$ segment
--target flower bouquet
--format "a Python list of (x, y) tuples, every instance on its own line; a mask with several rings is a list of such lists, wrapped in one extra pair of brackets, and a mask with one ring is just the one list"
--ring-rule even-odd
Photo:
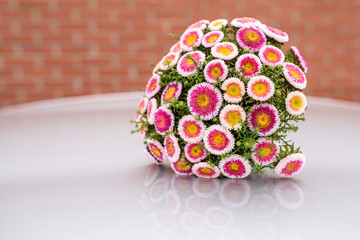
[(251, 172), (263, 174), (267, 168), (282, 176), (292, 176), (301, 171), (305, 163), (305, 156), (287, 137), (288, 133), (297, 131), (296, 122), (305, 120), (304, 115), (307, 105), (306, 97), (301, 91), (307, 86), (306, 74), (307, 65), (298, 48), (294, 47), (284, 53), (280, 47), (289, 39), (287, 33), (264, 24), (254, 18), (245, 17), (232, 20), (229, 26), (227, 20), (221, 19), (210, 22), (206, 20), (199, 21), (189, 26), (180, 38), (172, 34), (178, 41), (154, 68), (153, 73), (147, 84), (144, 97), (140, 102), (134, 122), (137, 129), (131, 132), (138, 132), (145, 138), (145, 154), (156, 163), (168, 161), (175, 173), (182, 175), (194, 175), (205, 178), (216, 178), (220, 176), (231, 178), (246, 178)]

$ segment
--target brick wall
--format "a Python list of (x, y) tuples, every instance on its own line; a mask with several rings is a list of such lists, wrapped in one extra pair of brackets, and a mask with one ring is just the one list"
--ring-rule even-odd
[(250, 1), (232, 0), (218, 0), (214, 1), (198, 0), (87, 0), (0, 0), (0, 107), (8, 105), (45, 99), (89, 94), (140, 90), (146, 83), (151, 74), (150, 63), (156, 63), (175, 41), (166, 35), (170, 32), (181, 35), (187, 26), (197, 20), (223, 18), (230, 20), (240, 16), (252, 16), (271, 26), (279, 28), (287, 32), (290, 37), (290, 44), (298, 46), (310, 65), (308, 76), (309, 86), (306, 90), (308, 94), (350, 100), (360, 101), (360, 0), (354, 0), (271, 0), (254, 0)]

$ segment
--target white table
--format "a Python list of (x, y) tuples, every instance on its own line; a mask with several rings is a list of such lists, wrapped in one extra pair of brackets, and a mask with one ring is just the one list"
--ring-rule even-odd
[(286, 180), (267, 176), (259, 177), (253, 176), (243, 181), (233, 181), (225, 179), (207, 181), (193, 177), (181, 177), (174, 175), (167, 165), (163, 166), (152, 165), (142, 152), (143, 146), (140, 136), (128, 133), (133, 127), (128, 121), (134, 117), (141, 93), (125, 93), (54, 100), (17, 106), (0, 111), (0, 240), (83, 239), (262, 239), (359, 239), (360, 159), (360, 105), (318, 98), (309, 98), (309, 107), (306, 115), (307, 121), (301, 124), (298, 132), (292, 136), (307, 156), (307, 163), (304, 170), (294, 178)]

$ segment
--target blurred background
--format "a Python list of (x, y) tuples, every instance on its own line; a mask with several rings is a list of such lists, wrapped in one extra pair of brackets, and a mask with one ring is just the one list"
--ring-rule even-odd
[(168, 36), (169, 32), (180, 36), (187, 27), (194, 22), (203, 19), (214, 20), (218, 18), (232, 19), (245, 16), (254, 17), (267, 24), (287, 32), (291, 41), (282, 49), (287, 49), (292, 45), (298, 46), (309, 65), (307, 94), (360, 102), (360, 0), (271, 0), (253, 0), (249, 1), (219, 0), (214, 1), (202, 0), (67, 0), (0, 0), (0, 107), (46, 99), (83, 95), (141, 90), (151, 76), (151, 64), (156, 64), (176, 41)]

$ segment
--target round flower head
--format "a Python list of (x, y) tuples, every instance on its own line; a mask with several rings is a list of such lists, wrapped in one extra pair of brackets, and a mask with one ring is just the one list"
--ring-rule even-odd
[(305, 110), (307, 106), (307, 101), (306, 97), (302, 92), (298, 91), (293, 91), (288, 94), (285, 100), (286, 106), (286, 110), (292, 115), (299, 115), (305, 112)]
[(248, 160), (247, 160), (239, 155), (235, 154), (223, 159), (219, 162), (219, 166), (221, 173), (225, 176), (229, 178), (234, 178), (238, 179), (247, 177), (251, 172), (251, 167)]
[(157, 100), (155, 98), (151, 98), (153, 99), (150, 99), (149, 104), (148, 102), (147, 115), (148, 123), (152, 125), (153, 123), (154, 125), (154, 121), (155, 113), (157, 109)]
[(152, 75), (162, 75), (162, 72), (160, 71), (161, 69), (161, 62), (162, 61), (158, 62), (154, 68), (152, 73), (154, 74)]
[(300, 172), (303, 168), (305, 164), (306, 160), (305, 155), (300, 153), (293, 153), (295, 154), (291, 154), (284, 158), (279, 161), (274, 170), (278, 175), (283, 176), (291, 176), (295, 175)]
[(224, 92), (224, 100), (230, 103), (239, 103), (244, 95), (246, 91), (245, 90), (245, 86), (243, 82), (239, 79), (235, 78), (230, 78), (226, 80), (225, 80), (222, 85), (221, 88)]
[(178, 160), (180, 155), (180, 151), (181, 151), (178, 143), (178, 139), (172, 134), (169, 135), (164, 138), (164, 148), (167, 158), (170, 162), (174, 162)]
[(171, 162), (170, 165), (172, 169), (173, 169), (176, 174), (181, 175), (191, 175), (193, 174), (192, 170), (193, 164), (186, 159), (179, 159), (175, 162)]
[(153, 75), (149, 80), (147, 84), (145, 93), (148, 98), (150, 98), (154, 96), (155, 94), (159, 92), (160, 88), (161, 88), (159, 84), (160, 80), (160, 76), (156, 75)]
[(286, 63), (283, 64), (283, 73), (287, 81), (292, 85), (297, 88), (302, 90), (303, 89), (306, 87), (307, 83), (307, 81), (305, 75), (301, 69), (297, 66), (294, 64), (286, 62)]
[(247, 26), (252, 26), (259, 27), (261, 23), (260, 21), (254, 18), (248, 17), (243, 17), (241, 18), (236, 18), (231, 21), (231, 25), (235, 27), (239, 28)]
[(189, 108), (190, 113), (195, 116), (199, 116), (203, 120), (210, 120), (217, 116), (222, 105), (223, 100), (222, 99), (222, 95), (219, 89), (208, 83), (200, 83), (193, 86), (188, 92), (187, 100), (187, 104)]
[[(279, 152), (279, 146), (278, 142), (274, 141), (273, 144), (271, 140), (266, 140), (266, 138), (261, 138), (257, 140), (259, 142), (254, 145), (253, 149), (254, 151), (251, 156), (253, 161), (258, 164), (262, 164), (264, 166), (269, 164), (275, 161), (276, 157)], [(260, 151), (260, 153), (256, 152), (255, 151)]]
[(182, 36), (181, 35), (180, 43), (183, 51), (191, 51), (193, 50), (193, 46), (197, 46), (196, 47), (200, 46), (203, 37), (203, 33), (201, 30), (197, 29), (188, 29), (190, 30), (186, 30)]
[(191, 29), (197, 29), (202, 30), (206, 29), (207, 25), (208, 23), (209, 25), (209, 21), (207, 20), (201, 20), (199, 21), (194, 23), (187, 28), (188, 30)]
[(216, 178), (220, 175), (220, 171), (218, 167), (216, 166), (212, 167), (211, 165), (206, 162), (201, 162), (193, 165), (192, 170), (195, 175), (202, 178)]
[(229, 105), (226, 105), (221, 111), (219, 115), (221, 125), (226, 128), (230, 130), (234, 129), (235, 130), (241, 129), (242, 125), (243, 124), (241, 123), (246, 121), (246, 114), (244, 110), (241, 106), (233, 104)]
[[(198, 65), (199, 67), (200, 63), (204, 62), (205, 58), (205, 54), (200, 51), (192, 51), (194, 52), (190, 52), (181, 57), (177, 65), (177, 70), (180, 75), (184, 77), (187, 77), (196, 74), (198, 71)], [(197, 63), (194, 63), (193, 58), (195, 61)], [(190, 57), (193, 59), (188, 58)]]
[(204, 145), (207, 150), (211, 153), (215, 155), (220, 155), (228, 153), (234, 148), (235, 139), (231, 132), (220, 125), (212, 125), (205, 131), (204, 138)]
[(236, 35), (236, 39), (240, 46), (241, 47), (248, 50), (256, 52), (260, 50), (261, 48), (262, 47), (266, 45), (266, 37), (264, 33), (259, 29), (257, 27), (249, 26), (244, 26), (237, 31)]
[(252, 109), (253, 111), (249, 114), (248, 119), (250, 129), (251, 129), (253, 132), (255, 127), (259, 128), (258, 134), (261, 136), (268, 136), (276, 132), (276, 131), (279, 127), (280, 121), (276, 107), (270, 104), (261, 104), (259, 105), (255, 105)]
[(217, 79), (220, 79), (222, 82), (227, 76), (228, 72), (228, 68), (224, 61), (219, 59), (216, 59), (211, 61), (205, 66), (204, 71), (205, 80), (210, 83), (217, 83)]
[(148, 148), (149, 152), (156, 160), (162, 162), (166, 160), (164, 149), (160, 142), (156, 140), (148, 140), (147, 143)]
[(140, 115), (145, 113), (147, 108), (148, 102), (148, 98), (143, 98), (139, 103), (138, 110), (141, 114), (137, 113), (136, 116), (136, 121), (139, 121), (140, 120), (142, 116), (143, 115)]
[(165, 55), (161, 61), (160, 69), (161, 68), (163, 70), (167, 70), (168, 68), (173, 66), (176, 65), (177, 62), (179, 58), (179, 54), (177, 53), (167, 53), (169, 54)]
[(140, 129), (139, 133), (141, 137), (145, 138), (147, 130), (147, 128), (142, 124), (144, 123), (139, 123), (139, 129)]
[(282, 43), (287, 42), (289, 41), (289, 37), (288, 37), (287, 33), (275, 28), (268, 26), (264, 24), (261, 24), (260, 27), (263, 32), (268, 36), (271, 38), (275, 39), (277, 41)]
[(247, 181), (245, 180), (241, 181), (235, 180), (228, 180), (223, 183), (219, 192), (219, 197), (222, 203), (230, 207), (235, 208), (239, 208), (245, 205), (249, 201), (251, 194), (251, 189)]
[(207, 155), (205, 154), (207, 153), (204, 147), (202, 142), (198, 142), (200, 143), (187, 143), (184, 148), (185, 156), (189, 161), (195, 163), (199, 162), (204, 159), (205, 159)]
[(201, 141), (204, 135), (206, 127), (204, 123), (200, 120), (196, 120), (194, 116), (190, 115), (184, 115), (180, 120), (178, 126), (178, 132), (181, 138), (185, 141), (191, 143), (197, 143)]
[[(261, 61), (260, 60), (256, 55), (248, 53), (249, 54), (244, 54), (240, 56), (237, 60), (235, 64), (235, 69), (238, 71), (243, 73), (245, 78), (248, 79), (255, 75), (259, 74), (262, 67)], [(242, 67), (244, 67), (243, 71), (242, 68)]]
[(180, 96), (182, 89), (182, 83), (180, 82), (176, 83), (178, 82), (175, 81), (168, 84), (163, 91), (161, 98), (161, 104), (167, 103), (172, 101), (174, 99), (178, 99), (179, 95)]
[(307, 63), (302, 55), (300, 51), (297, 47), (293, 46), (290, 47), (291, 51), (296, 58), (297, 58), (298, 62), (300, 65), (300, 66), (304, 72), (305, 73), (307, 73), (308, 69)]
[(182, 50), (181, 45), (179, 40), (178, 42), (171, 47), (170, 50), (171, 53), (175, 53), (180, 54), (182, 53)]
[(147, 147), (143, 150), (145, 154), (153, 163), (158, 164), (161, 162), (159, 161), (153, 156), (148, 147)]
[(211, 47), (220, 42), (221, 42), (224, 36), (224, 33), (221, 31), (212, 31), (205, 34), (202, 40), (202, 45), (207, 48)]
[(269, 66), (274, 67), (283, 63), (285, 59), (285, 56), (282, 51), (278, 48), (274, 46), (268, 45), (264, 46), (259, 50), (259, 57), (263, 63), (264, 63)]
[(221, 28), (224, 27), (227, 25), (228, 21), (225, 19), (218, 19), (213, 21), (209, 24), (209, 28), (211, 31), (223, 29)]
[(164, 105), (156, 110), (154, 117), (154, 122), (155, 128), (158, 133), (162, 135), (165, 135), (166, 132), (171, 131), (173, 130), (174, 124), (174, 116), (171, 110), (167, 108)]
[(247, 85), (247, 92), (249, 96), (255, 100), (260, 101), (266, 101), (270, 99), (274, 94), (275, 90), (274, 83), (267, 77), (262, 75), (260, 76), (256, 76), (251, 78)]
[(219, 58), (225, 60), (230, 60), (234, 58), (239, 54), (237, 46), (233, 43), (229, 42), (221, 42), (219, 43), (218, 43), (211, 48), (211, 53), (215, 58)]

